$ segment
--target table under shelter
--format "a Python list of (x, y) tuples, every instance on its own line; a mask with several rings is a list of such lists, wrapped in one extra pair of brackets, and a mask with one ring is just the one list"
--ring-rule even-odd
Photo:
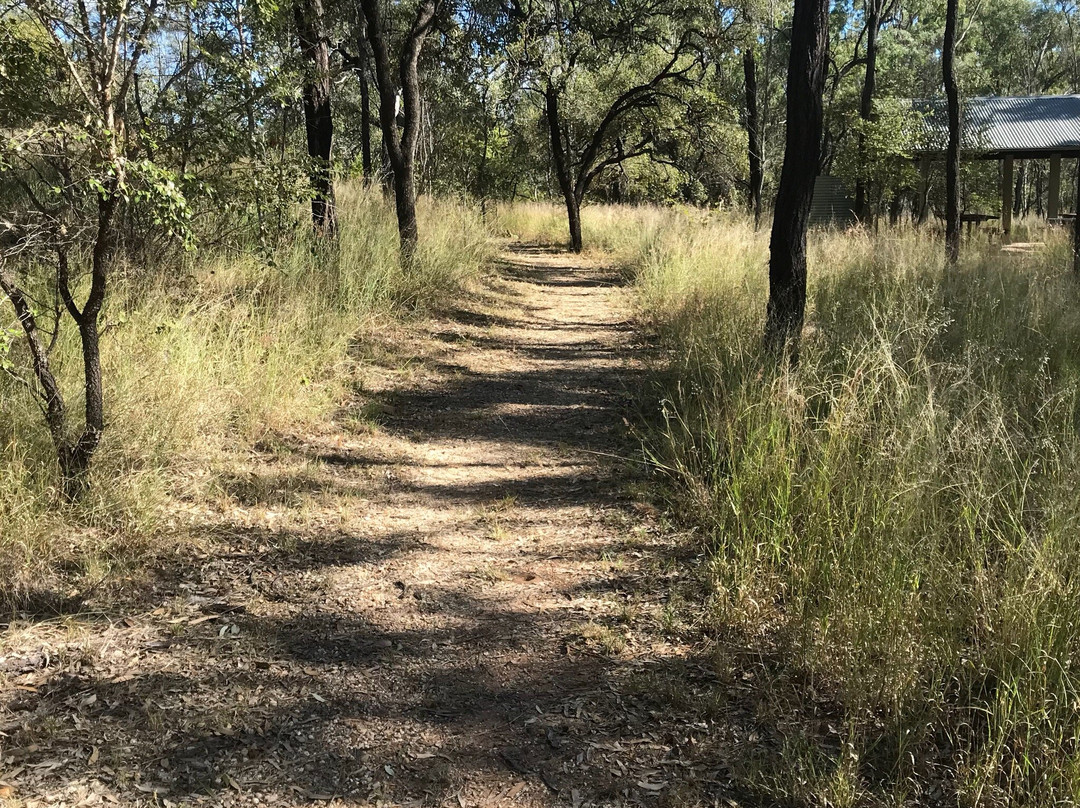
[[(1080, 95), (1045, 95), (1022, 97), (999, 96), (966, 98), (961, 100), (961, 160), (998, 160), (1001, 166), (1001, 229), (1006, 236), (1011, 232), (1014, 203), (1014, 160), (1049, 160), (1047, 218), (1051, 221), (1062, 221), (1061, 200), (1061, 172), (1063, 159), (1080, 159)], [(921, 182), (919, 191), (920, 221), (926, 217), (931, 161), (944, 159), (948, 140), (947, 108), (944, 99), (912, 101), (913, 110), (922, 113), (921, 127), (911, 152), (919, 163)], [(1080, 210), (1080, 180), (1075, 199), (1074, 211)]]

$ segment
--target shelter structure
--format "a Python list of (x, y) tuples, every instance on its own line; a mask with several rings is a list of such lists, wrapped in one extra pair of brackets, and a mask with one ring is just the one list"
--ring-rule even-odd
[[(1001, 227), (1006, 236), (1011, 231), (1014, 199), (1014, 160), (1045, 159), (1049, 161), (1047, 217), (1052, 220), (1061, 217), (1061, 167), (1063, 158), (1080, 158), (1080, 95), (1045, 95), (1024, 97), (993, 96), (968, 98), (961, 101), (961, 160), (998, 160), (1001, 166)], [(947, 108), (944, 100), (913, 100), (913, 110), (922, 114), (912, 153), (919, 160), (922, 183), (919, 199), (920, 219), (925, 217), (930, 161), (944, 158), (948, 137)], [(1080, 181), (1078, 181), (1077, 196), (1075, 211), (1080, 211)]]

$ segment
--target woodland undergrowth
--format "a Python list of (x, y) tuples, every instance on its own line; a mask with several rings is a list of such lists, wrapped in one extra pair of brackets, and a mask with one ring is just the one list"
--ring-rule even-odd
[[(412, 267), (404, 271), (397, 257), (398, 236), (391, 203), (377, 192), (344, 183), (338, 190), (340, 235), (331, 246), (319, 241), (302, 226), (269, 251), (251, 243), (178, 255), (157, 266), (120, 266), (104, 321), (103, 374), (107, 390), (108, 426), (88, 492), (77, 505), (66, 505), (59, 493), (54, 454), (33, 396), (9, 374), (0, 376), (0, 609), (20, 608), (46, 596), (52, 603), (122, 579), (122, 572), (176, 538), (170, 514), (182, 503), (193, 504), (213, 495), (215, 458), (247, 449), (270, 434), (296, 432), (326, 416), (346, 396), (353, 363), (362, 361), (353, 341), (385, 318), (409, 316), (457, 295), (489, 262), (493, 244), (475, 209), (457, 202), (423, 198), (419, 209), (425, 231)], [(53, 362), (67, 390), (78, 390), (80, 368), (76, 335), (70, 330), (61, 334)], [(12, 339), (12, 365), (18, 368), (19, 344)]]

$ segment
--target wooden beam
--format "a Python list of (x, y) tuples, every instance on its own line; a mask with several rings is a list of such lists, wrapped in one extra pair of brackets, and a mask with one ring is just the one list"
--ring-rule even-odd
[(1001, 219), (1003, 235), (1007, 237), (1011, 231), (1013, 208), (1013, 174), (1014, 160), (1012, 156), (1007, 156), (1002, 159), (1001, 196), (1002, 202)]
[(1047, 215), (1047, 219), (1056, 219), (1060, 214), (1060, 190), (1061, 168), (1061, 154), (1055, 154), (1050, 157), (1049, 172)]

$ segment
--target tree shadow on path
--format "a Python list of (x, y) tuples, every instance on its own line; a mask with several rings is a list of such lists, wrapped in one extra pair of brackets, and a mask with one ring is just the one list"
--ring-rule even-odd
[(7, 656), (48, 644), (51, 654), (45, 662), (8, 679), (0, 701), (0, 781), (7, 775), (20, 797), (45, 797), (55, 803), (286, 805), (339, 800), (340, 804), (487, 805), (613, 805), (772, 804), (739, 782), (727, 761), (738, 744), (780, 748), (752, 710), (716, 676), (715, 651), (687, 643), (692, 634), (663, 623), (676, 569), (698, 560), (669, 530), (635, 508), (631, 489), (647, 481), (624, 422), (646, 383), (635, 338), (619, 308), (619, 277), (610, 271), (572, 265), (565, 256), (523, 251), (508, 257), (492, 303), (444, 322), (466, 336), (460, 341), (428, 340), (431, 373), (401, 381), (381, 397), (389, 413), (371, 435), (345, 448), (317, 435), (226, 480), (221, 495), (235, 507), (198, 528), (200, 555), (161, 563), (136, 613), (94, 624), (26, 628)]

